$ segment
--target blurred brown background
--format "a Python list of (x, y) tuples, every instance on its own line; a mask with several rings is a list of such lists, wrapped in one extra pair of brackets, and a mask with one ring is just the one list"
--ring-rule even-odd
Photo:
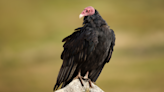
[(115, 31), (116, 37), (116, 45), (114, 48), (114, 52), (111, 61), (106, 65), (97, 81), (97, 85), (105, 91), (108, 92), (164, 92), (164, 0), (96, 0), (67, 0), (63, 1), (63, 0), (58, 1), (54, 0), (0, 0), (0, 92), (52, 92), (56, 79), (59, 70), (62, 62), (60, 58), (60, 55), (63, 49), (61, 40), (65, 37), (73, 32), (75, 28), (82, 26), (83, 19), (78, 19), (79, 15), (83, 10), (86, 6), (91, 6), (95, 7), (106, 21), (111, 28)]

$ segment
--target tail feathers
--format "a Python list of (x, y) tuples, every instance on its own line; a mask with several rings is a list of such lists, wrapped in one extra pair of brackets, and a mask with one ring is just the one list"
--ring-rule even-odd
[(92, 82), (96, 82), (96, 81), (100, 74), (106, 62), (101, 66), (98, 66), (100, 67), (95, 70), (92, 70), (89, 75), (89, 79), (90, 78)]
[(53, 91), (56, 91), (59, 87), (60, 85), (59, 84), (55, 84)]

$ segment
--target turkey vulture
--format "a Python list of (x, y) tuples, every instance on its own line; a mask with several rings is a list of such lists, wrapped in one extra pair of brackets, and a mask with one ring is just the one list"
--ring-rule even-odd
[(88, 7), (86, 7), (80, 15), (79, 18), (84, 17), (83, 26), (76, 29), (75, 28), (75, 32), (63, 39), (62, 42), (65, 42), (63, 46), (65, 48), (64, 49), (61, 55), (61, 60), (62, 58), (63, 62), (58, 75), (56, 84), (55, 85), (54, 90), (57, 90), (60, 85), (62, 84), (62, 87), (64, 87), (72, 81), (79, 73), (80, 71), (81, 77), (85, 76), (86, 73), (90, 73), (88, 74), (88, 78), (93, 82), (95, 82), (100, 74), (105, 64), (108, 63), (112, 55), (114, 44), (115, 46), (115, 35), (113, 30), (109, 28), (109, 27), (105, 21), (100, 15), (97, 10), (90, 6)]

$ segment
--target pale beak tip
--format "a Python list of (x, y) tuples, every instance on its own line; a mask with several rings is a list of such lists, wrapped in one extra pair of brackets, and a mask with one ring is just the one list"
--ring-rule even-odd
[(81, 14), (80, 13), (79, 18), (82, 18), (84, 16)]

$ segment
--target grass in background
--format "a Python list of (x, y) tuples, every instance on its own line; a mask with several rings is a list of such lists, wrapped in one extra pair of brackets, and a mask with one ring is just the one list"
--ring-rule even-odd
[(123, 0), (125, 1), (120, 0), (98, 1), (92, 0), (88, 1), (88, 0), (79, 1), (73, 0), (66, 1), (46, 0), (48, 1), (40, 0), (22, 0), (1, 0), (0, 3), (0, 71), (0, 91), (3, 92), (42, 92), (49, 91), (51, 92), (56, 81), (56, 78), (62, 62), (60, 59), (60, 55), (63, 49), (62, 47), (63, 43), (61, 41), (64, 37), (72, 33), (74, 29), (82, 25), (82, 19), (79, 19), (78, 16), (86, 6), (91, 6), (95, 7), (106, 21), (111, 28), (114, 29), (116, 36), (116, 44), (112, 58), (110, 62), (106, 64), (104, 69), (97, 81), (97, 85), (107, 92), (163, 92), (164, 90), (163, 85), (164, 87), (164, 62), (163, 64), (164, 58), (163, 59), (164, 51), (164, 7), (164, 0)]

